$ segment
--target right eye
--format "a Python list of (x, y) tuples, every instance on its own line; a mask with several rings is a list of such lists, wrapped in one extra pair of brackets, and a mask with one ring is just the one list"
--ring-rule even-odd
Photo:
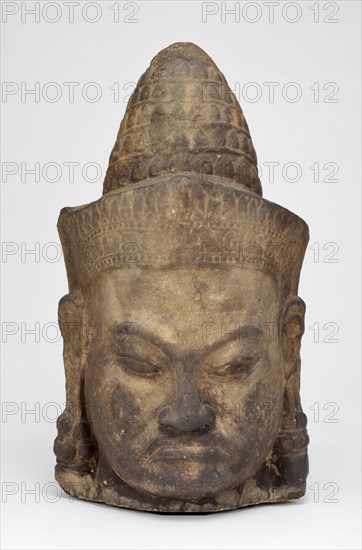
[(133, 374), (138, 376), (149, 377), (153, 377), (158, 376), (162, 374), (162, 370), (158, 367), (141, 360), (130, 357), (125, 356), (121, 356), (117, 358), (119, 362), (122, 367)]

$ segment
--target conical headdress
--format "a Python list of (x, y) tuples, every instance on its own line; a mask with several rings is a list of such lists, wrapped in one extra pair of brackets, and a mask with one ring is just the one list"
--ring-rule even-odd
[(212, 60), (201, 48), (191, 43), (175, 43), (157, 54), (146, 71), (141, 77), (130, 99), (111, 155), (104, 183), (104, 193), (148, 178), (185, 171), (220, 176), (244, 185), (261, 196), (261, 186), (257, 173), (257, 160), (247, 124), (242, 111), (224, 76)]
[(272, 276), (286, 294), (296, 292), (301, 265), (308, 240), (308, 227), (299, 217), (282, 207), (263, 199), (257, 171), (256, 156), (242, 110), (223, 76), (208, 55), (193, 43), (176, 43), (161, 51), (141, 78), (129, 102), (111, 156), (104, 183), (104, 194), (100, 199), (85, 206), (62, 209), (59, 219), (58, 227), (64, 252), (70, 290), (83, 289), (103, 270), (115, 268), (174, 269), (189, 267), (230, 266), (262, 270)]

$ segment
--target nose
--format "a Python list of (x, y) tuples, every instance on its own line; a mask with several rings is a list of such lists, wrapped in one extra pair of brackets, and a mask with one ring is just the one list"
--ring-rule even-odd
[(202, 403), (196, 392), (191, 393), (183, 393), (176, 401), (174, 405), (167, 405), (162, 408), (159, 413), (159, 424), (168, 431), (184, 432), (207, 431), (211, 429), (215, 424), (215, 414), (213, 408), (206, 404)]

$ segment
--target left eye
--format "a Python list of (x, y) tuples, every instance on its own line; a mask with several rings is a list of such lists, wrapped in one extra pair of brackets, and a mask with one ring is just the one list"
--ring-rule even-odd
[(160, 375), (162, 372), (160, 368), (158, 367), (137, 359), (129, 357), (118, 357), (118, 360), (122, 367), (133, 374), (140, 376), (151, 377)]
[(218, 376), (231, 376), (240, 374), (245, 373), (243, 374), (248, 374), (257, 361), (257, 359), (252, 357), (246, 357), (237, 361), (218, 367), (214, 368), (211, 373)]

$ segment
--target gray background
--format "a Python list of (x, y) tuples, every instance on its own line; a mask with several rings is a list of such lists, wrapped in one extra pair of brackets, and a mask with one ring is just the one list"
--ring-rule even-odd
[[(359, 548), (359, 476), (360, 394), (359, 327), (360, 105), (360, 2), (278, 2), (272, 19), (268, 2), (211, 3), (193, 2), (119, 2), (120, 22), (115, 22), (116, 2), (81, 2), (74, 6), (74, 19), (71, 23), (66, 2), (39, 3), (39, 21), (24, 11), (34, 8), (34, 2), (2, 2), (3, 121), (2, 170), (3, 311), (2, 320), (2, 535), (4, 548), (105, 548), (313, 548)], [(63, 407), (65, 397), (62, 345), (57, 328), (57, 302), (67, 291), (65, 271), (55, 224), (61, 207), (88, 203), (101, 195), (103, 177), (129, 94), (155, 54), (174, 41), (194, 41), (214, 59), (239, 99), (248, 122), (258, 156), (265, 197), (297, 213), (310, 225), (311, 237), (301, 277), (300, 294), (307, 304), (306, 329), (302, 346), (302, 396), (304, 409), (309, 418), (310, 466), (306, 497), (294, 504), (255, 507), (234, 512), (200, 517), (164, 517), (71, 500), (54, 484), (52, 444), (56, 434), (54, 419)], [(69, 177), (68, 162), (80, 163), (74, 168), (74, 181)], [(274, 181), (266, 163), (277, 162)], [(71, 101), (68, 82), (78, 83)], [(38, 163), (39, 179), (25, 170), (33, 168)], [(226, 15), (223, 10), (237, 7), (241, 13)], [(274, 101), (270, 94), (270, 82), (276, 83)], [(24, 92), (38, 87), (37, 97)], [(100, 100), (91, 101), (97, 91)], [(35, 327), (35, 335), (26, 331)]]

